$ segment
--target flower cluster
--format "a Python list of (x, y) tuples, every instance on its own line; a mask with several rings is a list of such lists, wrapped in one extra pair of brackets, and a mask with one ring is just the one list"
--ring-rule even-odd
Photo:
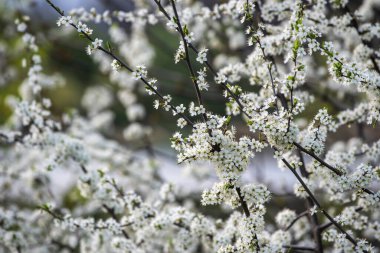
[[(72, 96), (71, 88), (54, 90), (65, 81), (57, 74), (47, 74), (57, 70), (55, 62), (64, 58), (47, 56), (76, 46), (65, 40), (66, 33), (57, 34), (56, 27), (39, 32), (39, 23), (12, 4), (0, 10), (0, 23), (5, 26), (0, 32), (0, 89), (6, 91), (0, 95), (0, 203), (0, 252), (157, 252), (279, 253), (304, 251), (325, 252), (377, 252), (380, 239), (380, 189), (380, 144), (378, 131), (380, 118), (380, 54), (375, 42), (380, 38), (380, 25), (375, 22), (375, 1), (366, 0), (354, 4), (349, 0), (329, 1), (278, 1), (232, 0), (209, 3), (205, 1), (163, 1), (133, 0), (131, 4), (114, 5), (105, 1), (101, 10), (78, 8), (65, 12), (48, 0), (46, 5), (59, 16), (56, 25), (74, 32), (87, 42), (86, 51), (93, 63), (85, 78), (70, 75), (68, 81), (85, 85), (78, 96)], [(170, 143), (180, 165), (176, 166), (169, 149)], [(73, 101), (61, 108), (62, 102), (68, 95)], [(102, 28), (107, 34), (94, 32), (98, 23)], [(153, 109), (145, 105), (150, 98), (153, 103)], [(179, 175), (183, 164), (186, 178)], [(167, 132), (173, 137), (165, 141)], [(49, 68), (44, 69), (48, 58)]]

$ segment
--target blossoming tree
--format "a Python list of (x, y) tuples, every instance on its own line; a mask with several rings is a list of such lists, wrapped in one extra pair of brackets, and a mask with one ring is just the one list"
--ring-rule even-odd
[[(54, 38), (57, 33), (46, 34), (43, 38), (29, 31), (35, 20), (17, 11), (7, 14), (16, 20), (6, 28), (18, 33), (3, 33), (21, 44), (23, 55), (21, 63), (26, 72), (17, 96), (9, 95), (4, 102), (13, 110), (0, 129), (0, 185), (2, 189), (0, 215), (0, 252), (269, 252), (379, 252), (380, 220), (380, 144), (377, 122), (380, 118), (380, 25), (376, 22), (375, 1), (365, 0), (360, 4), (346, 0), (262, 1), (251, 0), (207, 1), (175, 0), (135, 0), (133, 10), (98, 11), (79, 8), (65, 12), (52, 0), (45, 0), (43, 10), (57, 16), (59, 33), (77, 33), (87, 44), (82, 55), (88, 54), (113, 85), (112, 90), (104, 86), (90, 86), (80, 100), (84, 112), (75, 109), (69, 113), (57, 113), (50, 109), (56, 100), (45, 95), (45, 91), (58, 88), (66, 83), (64, 76), (45, 72), (42, 51), (38, 43)], [(218, 180), (195, 198), (180, 192), (175, 184), (166, 182), (150, 140), (155, 134), (155, 127), (143, 122), (147, 111), (140, 99), (144, 94), (150, 96), (152, 106), (177, 120), (176, 130), (169, 141), (180, 163), (198, 167), (203, 171), (199, 177), (216, 176)], [(153, 76), (147, 71), (152, 67), (155, 50), (149, 39), (151, 29), (161, 29), (177, 39), (173, 62), (186, 70), (181, 73), (194, 90), (190, 104), (180, 103), (160, 87), (160, 74)], [(291, 209), (286, 201), (281, 201), (280, 210), (273, 210), (271, 185), (245, 180), (244, 174), (255, 161), (255, 155), (266, 150), (271, 152), (280, 169), (290, 172), (295, 180), (294, 191), (288, 194), (296, 198), (298, 209)], [(76, 183), (70, 205), (53, 191), (55, 170), (72, 171)], [(114, 127), (114, 112), (109, 108), (115, 99), (122, 104), (129, 122), (123, 132), (124, 141), (105, 134), (101, 130)], [(2, 86), (15, 76), (11, 65), (15, 52), (4, 42), (0, 46), (3, 75), (0, 80)], [(123, 142), (139, 141), (145, 144), (146, 154), (131, 148)], [(210, 94), (221, 97), (217, 105), (224, 110), (214, 111), (208, 100)], [(203, 206), (215, 205), (217, 212), (206, 212)], [(348, 126), (358, 131), (346, 131)], [(344, 138), (338, 135), (345, 130)]]

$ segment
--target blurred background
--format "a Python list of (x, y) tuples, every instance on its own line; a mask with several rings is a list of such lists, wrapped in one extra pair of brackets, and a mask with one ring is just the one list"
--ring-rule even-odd
[[(60, 88), (52, 90), (43, 95), (53, 98), (53, 111), (58, 115), (68, 111), (73, 108), (81, 108), (81, 99), (86, 89), (92, 86), (103, 85), (111, 89), (116, 89), (110, 81), (109, 76), (101, 73), (98, 66), (84, 51), (87, 41), (78, 38), (77, 33), (63, 31), (56, 26), (57, 14), (48, 6), (44, 0), (0, 0), (0, 50), (6, 50), (6, 52), (0, 51), (0, 68), (2, 75), (0, 79), (0, 123), (5, 123), (11, 112), (5, 102), (5, 97), (10, 94), (17, 95), (19, 86), (26, 75), (27, 68), (22, 68), (22, 61), (25, 57), (25, 53), (22, 49), (20, 37), (16, 32), (14, 22), (16, 16), (30, 15), (31, 20), (28, 26), (28, 31), (36, 35), (45, 72), (52, 74), (58, 73), (65, 78), (65, 85)], [(173, 60), (175, 52), (178, 47), (179, 38), (176, 34), (170, 33), (164, 29), (163, 24), (159, 22), (155, 25), (145, 27), (149, 45), (154, 49), (151, 63), (148, 68), (150, 75), (158, 79), (163, 94), (171, 94), (176, 102), (187, 105), (196, 98), (185, 64), (174, 64)], [(167, 140), (176, 128), (175, 119), (161, 110), (155, 110), (152, 105), (152, 97), (141, 96), (137, 99), (145, 105), (147, 124), (155, 128), (154, 142), (168, 146)], [(122, 0), (57, 0), (53, 2), (66, 11), (76, 8), (84, 7), (88, 11), (93, 7), (98, 12), (121, 10), (127, 12), (135, 9), (134, 1)], [(339, 103), (352, 104), (352, 97), (347, 96), (343, 98), (333, 99), (338, 95), (331, 90), (329, 95), (324, 89), (316, 90), (316, 102), (303, 113), (299, 118), (311, 118), (320, 107), (327, 107), (331, 115), (339, 111)], [(210, 92), (205, 92), (204, 96), (207, 108), (218, 113), (225, 113), (225, 100), (221, 91), (212, 86)], [(115, 112), (114, 124), (117, 128), (113, 129), (115, 135), (120, 135), (120, 131), (129, 123), (121, 104), (116, 99), (111, 109)], [(236, 43), (233, 51), (223, 52), (230, 57), (241, 57), (250, 52), (243, 37), (243, 43)], [(89, 24), (104, 41), (110, 39), (107, 30), (108, 24)], [(380, 20), (380, 3), (371, 7), (374, 22)], [(247, 80), (243, 80), (238, 84), (246, 90), (255, 90), (254, 86), (248, 84)], [(131, 29), (130, 24), (121, 22), (116, 25), (127, 32)], [(350, 1), (350, 5), (353, 10), (361, 5), (363, 1)], [(221, 34), (220, 39), (229, 42), (228, 34)], [(202, 1), (206, 4), (211, 6), (218, 1)], [(241, 128), (243, 135), (246, 128)], [(213, 58), (212, 51), (209, 58)], [(343, 135), (347, 134), (343, 131)]]
[[(27, 75), (28, 69), (21, 66), (28, 53), (24, 50), (20, 36), (16, 31), (15, 18), (21, 18), (25, 15), (31, 16), (28, 25), (28, 32), (35, 35), (39, 46), (44, 72), (49, 74), (63, 77), (63, 85), (53, 89), (44, 89), (41, 95), (51, 98), (53, 116), (58, 117), (75, 109), (85, 117), (89, 113), (83, 105), (82, 98), (88, 88), (101, 86), (115, 92), (119, 87), (111, 80), (109, 75), (99, 70), (99, 64), (85, 52), (85, 47), (88, 43), (75, 32), (57, 28), (56, 23), (58, 16), (43, 0), (34, 1), (22, 0), (0, 0), (0, 124), (6, 124), (11, 112), (5, 98), (10, 95), (19, 96), (19, 87)], [(167, 31), (161, 21), (156, 24), (143, 27), (147, 41), (152, 49), (151, 61), (148, 67), (149, 76), (156, 77), (159, 81), (160, 91), (164, 94), (171, 94), (175, 103), (187, 105), (196, 98), (185, 64), (174, 64), (174, 55), (179, 43), (178, 35)], [(149, 140), (165, 168), (165, 177), (183, 184), (199, 186), (197, 180), (189, 181), (176, 166), (175, 153), (170, 148), (170, 136), (177, 130), (176, 119), (163, 110), (155, 110), (152, 105), (153, 99), (142, 92), (136, 92), (139, 102), (144, 105), (145, 117), (139, 121), (153, 130)], [(289, 187), (295, 180), (290, 173), (283, 171), (279, 172), (276, 161), (272, 157), (270, 150), (257, 155), (251, 164), (252, 169), (247, 170), (246, 180), (252, 180), (271, 184), (272, 192), (282, 192), (284, 196), (293, 189)], [(322, 106), (328, 108), (329, 113), (334, 115), (341, 109), (341, 105), (352, 107), (358, 99), (355, 94), (341, 96), (338, 90), (331, 90), (327, 87), (316, 87), (315, 92), (315, 102), (298, 118), (311, 119)], [(130, 122), (121, 101), (113, 96), (113, 102), (108, 109), (114, 113), (111, 127), (100, 130), (104, 135), (134, 149), (145, 149), (146, 140), (127, 141), (123, 137), (123, 131)], [(136, 8), (134, 2), (126, 0), (54, 0), (55, 4), (66, 11), (83, 6), (87, 10), (94, 7), (99, 14), (107, 10), (111, 12), (116, 10), (131, 11)], [(212, 59), (221, 52), (228, 56), (227, 60), (240, 59), (250, 52), (244, 37), (229, 36), (229, 32), (222, 27), (218, 36), (221, 45), (208, 55)], [(328, 137), (327, 146), (337, 141), (343, 143), (353, 137), (364, 133), (368, 139), (377, 139), (379, 134), (376, 128), (359, 124), (346, 127)], [(224, 114), (226, 106), (221, 90), (211, 86), (209, 92), (203, 93), (207, 108), (219, 114)], [(105, 23), (89, 24), (95, 35), (101, 37), (104, 41), (112, 40)], [(244, 122), (238, 118), (234, 118), (234, 123), (238, 129), (238, 135), (248, 134)], [(371, 8), (371, 15), (374, 22), (380, 20), (380, 4), (374, 4)], [(127, 22), (114, 24), (128, 35), (133, 28)], [(253, 85), (248, 84), (248, 80), (240, 80), (239, 85), (244, 89), (250, 91), (259, 89)], [(362, 1), (350, 1), (350, 8), (354, 9), (361, 5)], [(225, 66), (224, 59), (215, 59), (214, 64), (221, 67)], [(242, 28), (236, 28), (233, 34), (244, 34)], [(136, 83), (136, 89), (145, 90), (142, 84)], [(207, 1), (202, 2), (211, 6), (217, 1)], [(279, 206), (289, 199), (279, 199)], [(230, 47), (223, 47), (223, 43), (229, 43)], [(157, 10), (152, 6), (147, 9)], [(196, 65), (196, 70), (201, 66)], [(127, 53), (133, 55), (133, 51)]]

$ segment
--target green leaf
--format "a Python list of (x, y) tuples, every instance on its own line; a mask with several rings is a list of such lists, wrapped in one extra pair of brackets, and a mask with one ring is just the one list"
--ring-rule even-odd
[(112, 48), (109, 41), (106, 42), (107, 48), (111, 53), (112, 49)]
[(343, 75), (342, 71), (343, 67), (342, 63), (338, 62), (334, 62), (333, 64), (333, 68), (334, 72), (337, 77), (342, 77)]
[(187, 25), (184, 25), (183, 29), (184, 35), (188, 35), (189, 33), (189, 29), (188, 31)]
[(100, 176), (100, 177), (104, 177), (105, 174), (104, 171), (103, 171), (99, 169), (97, 170)]
[(299, 39), (296, 39), (294, 42), (292, 50), (293, 52), (293, 58), (294, 60), (297, 56), (298, 50), (302, 44)]
[(293, 76), (289, 76), (288, 75), (287, 80), (294, 82), (295, 81), (295, 77)]
[(230, 123), (232, 118), (231, 115), (229, 115), (226, 120), (225, 123), (225, 124), (227, 127)]
[(299, 71), (305, 70), (304, 69), (305, 67), (306, 66), (302, 64), (298, 66), (297, 69)]

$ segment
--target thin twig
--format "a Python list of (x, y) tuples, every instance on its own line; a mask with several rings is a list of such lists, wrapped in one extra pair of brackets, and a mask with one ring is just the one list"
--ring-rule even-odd
[[(250, 212), (247, 204), (242, 195), (240, 187), (237, 187), (235, 188), (239, 198), (239, 200), (241, 204), (246, 217), (248, 217), (250, 216)], [(255, 241), (257, 250), (259, 253), (260, 249), (259, 244), (257, 236), (257, 235), (255, 232), (254, 237)]]
[(302, 251), (310, 251), (315, 252), (315, 249), (310, 247), (301, 246), (293, 245), (284, 245), (281, 247), (288, 249)]
[[(183, 30), (177, 10), (174, 0), (169, 1), (171, 2), (172, 8), (175, 16), (175, 20), (183, 42), (185, 51), (185, 61), (191, 76), (192, 81), (196, 92), (198, 103), (199, 105), (204, 107), (204, 105), (202, 97), (198, 83), (192, 66), (189, 54), (188, 45), (188, 43), (185, 37), (187, 37), (186, 36)], [(202, 114), (204, 121), (208, 120), (207, 119), (207, 117), (205, 113)]]
[[(323, 243), (321, 234), (322, 234), (319, 228), (319, 221), (317, 213), (311, 214), (310, 211), (308, 212), (310, 223), (311, 221), (312, 228), (312, 232), (316, 246), (316, 251), (319, 253), (323, 253)], [(306, 169), (304, 158), (302, 153), (299, 149), (298, 151), (298, 155), (300, 159), (301, 165), (300, 167), (301, 175), (307, 178), (309, 178), (309, 174)], [(306, 205), (309, 211), (313, 206), (313, 202), (312, 200), (309, 196), (306, 200)]]
[(356, 246), (357, 244), (356, 240), (350, 235), (346, 232), (344, 228), (334, 220), (334, 218), (329, 215), (323, 208), (321, 204), (319, 202), (306, 184), (294, 168), (284, 159), (281, 160), (284, 162), (284, 163), (291, 171), (296, 177), (307, 193), (312, 200), (313, 202), (318, 208), (326, 217), (333, 224), (343, 233), (350, 242)]
[[(230, 97), (232, 97), (238, 105), (243, 114), (247, 116), (248, 118), (252, 118), (251, 117), (244, 109), (244, 107), (240, 99), (228, 86), (226, 81), (219, 84), (226, 90)], [(170, 16), (162, 5), (160, 1), (158, 0), (154, 0), (154, 1), (157, 5), (161, 13), (163, 13), (166, 18), (170, 21), (171, 21), (171, 17)], [(217, 75), (217, 73), (208, 60), (204, 62), (206, 66), (210, 71), (213, 75), (215, 78)], [(187, 43), (188, 47), (191, 49), (198, 55), (199, 51), (191, 42)], [(179, 32), (180, 32), (179, 27), (174, 28)]]
[[(113, 53), (112, 50), (108, 50), (101, 46), (100, 45), (97, 49), (108, 55), (112, 58), (116, 60), (122, 67), (126, 69), (130, 72), (134, 72), (134, 70), (127, 65), (124, 61)], [(140, 80), (154, 93), (158, 96), (161, 101), (165, 101), (164, 96), (153, 87), (145, 78), (141, 77), (140, 76)], [(171, 104), (169, 104), (170, 108), (178, 113), (181, 117), (185, 119), (189, 125), (193, 125), (193, 123), (185, 114), (178, 112), (177, 111), (175, 107)], [(52, 3), (51, 0), (45, 0), (54, 10), (62, 16), (64, 16), (64, 12)], [(89, 35), (83, 31), (79, 32), (88, 40), (92, 42), (95, 40)], [(76, 29), (78, 29), (76, 25), (72, 23), (73, 24), (69, 24)]]
[[(355, 15), (350, 9), (348, 5), (347, 4), (344, 8), (344, 9), (350, 16), (352, 20), (351, 21), (352, 26), (353, 26), (358, 34), (362, 44), (372, 49), (372, 45), (370, 43), (363, 39), (362, 34), (363, 36), (363, 32), (360, 31), (359, 27), (359, 23)], [(380, 68), (373, 53), (371, 53), (370, 58), (374, 68), (377, 73), (380, 74)]]
[[(298, 143), (297, 142), (293, 142), (293, 143), (298, 149), (314, 158), (316, 160), (323, 165), (332, 171), (339, 176), (341, 176), (344, 174), (336, 168), (332, 166), (326, 162), (322, 159), (317, 156), (314, 152), (308, 150), (303, 147)], [(373, 196), (374, 192), (366, 188), (361, 188), (361, 190)]]
[(288, 231), (297, 221), (303, 217), (307, 216), (310, 212), (311, 211), (307, 210), (297, 215), (292, 221), (285, 229), (285, 231)]

